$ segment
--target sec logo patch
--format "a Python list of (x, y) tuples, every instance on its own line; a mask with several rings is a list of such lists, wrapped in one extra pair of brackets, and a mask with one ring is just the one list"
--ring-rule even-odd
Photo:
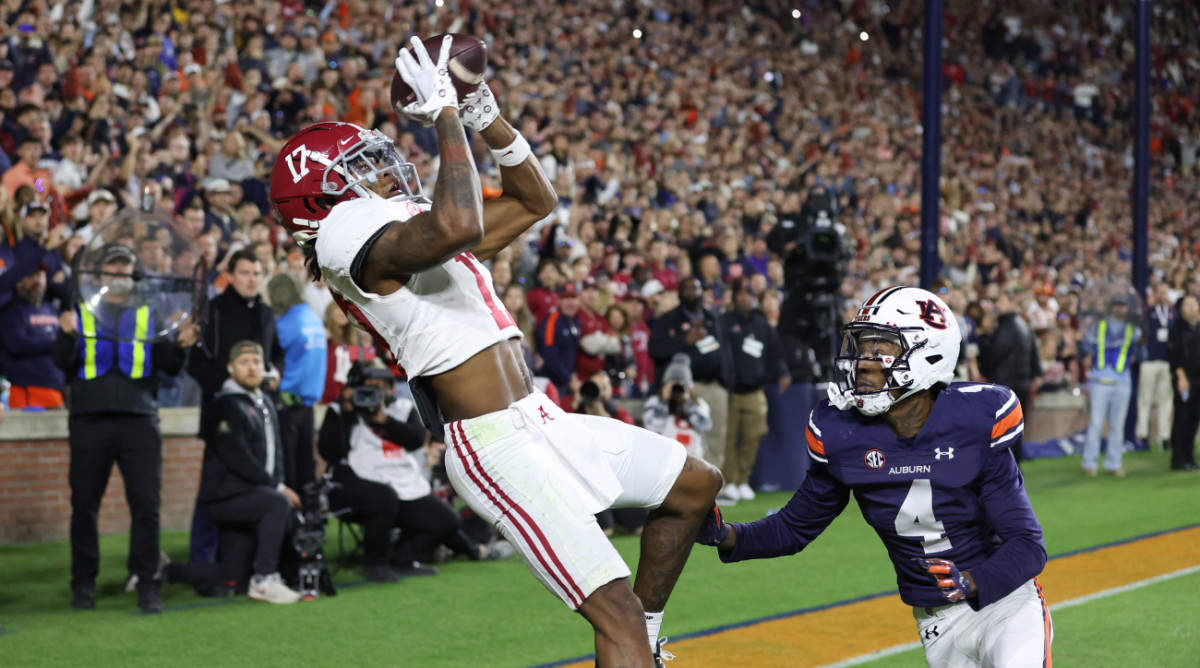
[(867, 466), (872, 469), (875, 470), (881, 469), (886, 463), (886, 459), (881, 450), (873, 449), (864, 454), (864, 461)]

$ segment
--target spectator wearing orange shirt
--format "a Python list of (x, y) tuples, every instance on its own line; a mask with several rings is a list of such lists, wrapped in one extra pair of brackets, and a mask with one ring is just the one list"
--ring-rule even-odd
[(31, 134), (24, 137), (18, 144), (17, 153), (20, 159), (15, 165), (3, 174), (2, 184), (9, 193), (15, 193), (18, 188), (23, 185), (28, 185), (34, 188), (36, 199), (41, 202), (45, 202), (53, 183), (51, 170), (37, 166), (44, 154), (44, 147), (40, 140)]

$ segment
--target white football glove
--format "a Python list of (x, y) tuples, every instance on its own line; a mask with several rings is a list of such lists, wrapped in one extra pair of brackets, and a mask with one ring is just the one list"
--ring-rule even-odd
[(466, 96), (460, 106), (460, 115), (464, 126), (476, 131), (481, 131), (495, 121), (499, 114), (499, 103), (485, 80), (479, 84), (476, 91)]
[(448, 70), (449, 55), (453, 38), (448, 34), (443, 40), (437, 62), (432, 61), (420, 39), (414, 36), (411, 41), (412, 47), (411, 53), (406, 49), (401, 49), (395, 62), (399, 75), (413, 90), (417, 99), (400, 110), (404, 115), (430, 126), (445, 107), (458, 107), (457, 93)]

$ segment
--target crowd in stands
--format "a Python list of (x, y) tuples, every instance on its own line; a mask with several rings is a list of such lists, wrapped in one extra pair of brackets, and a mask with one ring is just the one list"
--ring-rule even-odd
[[(132, 2), (4, 2), (0, 51), (0, 322), (23, 317), (30, 331), (0, 330), (0, 369), (30, 407), (60, 408), (63, 376), (44, 364), (59, 324), (52, 311), (68, 308), (71, 260), (112, 214), (144, 203), (175, 220), (207, 267), (206, 290), (211, 298), (237, 283), (230, 261), (244, 248), (259, 259), (264, 278), (256, 287), (265, 304), (271, 277), (291, 273), (302, 285), (298, 296), (324, 323), (329, 349), (323, 403), (335, 402), (353, 362), (383, 356), (304, 272), (302, 256), (269, 211), (266, 180), (278, 150), (292, 133), (317, 121), (347, 121), (378, 128), (392, 138), (430, 189), (437, 167), (435, 134), (392, 110), (389, 92), (396, 50), (412, 36), (464, 31), (488, 40), (492, 88), (541, 161), (561, 200), (557, 211), (491, 262), (497, 291), (524, 333), (531, 366), (568, 409), (581, 410), (580, 389), (594, 381), (610, 399), (661, 397), (663, 370), (678, 350), (655, 356), (654, 320), (675, 309), (696, 278), (703, 306), (716, 314), (735, 311), (734, 292), (746, 290), (771, 326), (784, 333), (791, 247), (771, 231), (797, 223), (814, 193), (828, 193), (837, 230), (849, 252), (839, 293), (848, 310), (884, 286), (917, 283), (920, 234), (922, 11), (921, 0), (659, 3), (333, 0), (323, 3), (288, 0)], [(1076, 387), (1086, 376), (1078, 345), (1108, 296), (1130, 290), (1134, 19), (1129, 3), (946, 0), (943, 47), (943, 134), (939, 287), (969, 333), (963, 378), (985, 379), (995, 364), (985, 353), (1001, 319), (1015, 312), (1035, 336), (1041, 391)], [(1155, 302), (1172, 305), (1185, 294), (1200, 295), (1200, 171), (1198, 11), (1194, 2), (1157, 2), (1152, 11), (1149, 261)], [(202, 391), (185, 374), (182, 388), (160, 392), (163, 405), (197, 404)], [(499, 193), (498, 171), (476, 137), (485, 198)], [(708, 396), (706, 410), (724, 442), (725, 409)], [(732, 377), (693, 368), (690, 374), (734, 391)]]

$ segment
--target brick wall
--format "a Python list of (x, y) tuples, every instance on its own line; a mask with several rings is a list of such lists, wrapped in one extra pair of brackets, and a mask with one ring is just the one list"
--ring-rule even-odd
[[(0, 425), (0, 546), (65, 539), (69, 536), (70, 492), (67, 478), (69, 458), (65, 412), (34, 414), (11, 411)], [(194, 437), (182, 435), (196, 433), (196, 409), (160, 410), (160, 426), (164, 435), (161, 523), (163, 530), (186, 530), (190, 528), (191, 516), (198, 485), (204, 444)], [(1039, 396), (1036, 409), (1027, 415), (1026, 439), (1037, 440), (1068, 435), (1086, 426), (1082, 397), (1061, 394)], [(100, 510), (99, 529), (102, 534), (128, 533), (129, 516), (121, 477), (115, 465)], [(318, 406), (316, 425), (321, 423), (323, 412)], [(630, 410), (640, 410), (640, 406), (629, 405)], [(318, 458), (318, 476), (322, 466)]]
[[(0, 441), (0, 545), (41, 542), (68, 538), (70, 513), (70, 489), (68, 483), (69, 448), (66, 439)], [(172, 436), (164, 438), (161, 525), (163, 530), (189, 529), (199, 478), (204, 443), (193, 437)], [(124, 482), (114, 464), (99, 516), (99, 531), (103, 534), (126, 533), (129, 529), (129, 514), (124, 495)]]

